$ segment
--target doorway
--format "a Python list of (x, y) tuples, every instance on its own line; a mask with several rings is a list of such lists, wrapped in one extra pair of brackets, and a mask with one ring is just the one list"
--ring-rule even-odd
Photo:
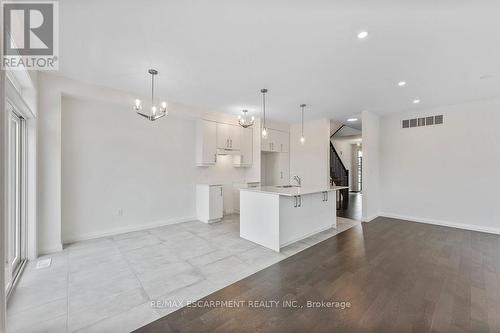
[(25, 119), (8, 103), (6, 108), (8, 117), (7, 136), (7, 212), (6, 235), (6, 253), (7, 257), (5, 271), (7, 296), (11, 292), (25, 262), (26, 252), (25, 201), (25, 137)]
[(334, 121), (332, 124), (336, 128), (330, 138), (330, 171), (332, 183), (338, 186), (344, 186), (348, 188), (341, 190), (338, 200), (337, 209), (337, 216), (360, 221), (362, 216), (362, 192), (363, 184), (362, 173), (363, 163), (362, 140), (362, 133), (361, 122), (358, 118), (352, 117), (349, 121), (349, 126), (344, 124), (338, 126), (339, 122)]

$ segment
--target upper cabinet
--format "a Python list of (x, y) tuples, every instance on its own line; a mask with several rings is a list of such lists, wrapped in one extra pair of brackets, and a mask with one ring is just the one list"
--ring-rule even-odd
[(289, 133), (280, 131), (276, 131), (276, 140), (277, 144), (276, 144), (278, 152), (287, 153), (289, 152)]
[(268, 129), (268, 133), (266, 138), (262, 138), (261, 143), (261, 151), (274, 152), (287, 153), (289, 150), (289, 133), (281, 131), (272, 129)]
[(233, 156), (233, 165), (239, 167), (247, 167), (252, 165), (253, 161), (253, 130), (250, 128), (239, 128), (240, 136), (240, 154)]
[(216, 135), (217, 141), (217, 148), (227, 150), (240, 150), (240, 127), (233, 125), (221, 123), (217, 123), (217, 131)]
[(196, 128), (196, 164), (199, 166), (206, 166), (215, 165), (217, 158), (217, 145), (216, 143), (217, 123), (212, 121), (202, 120), (201, 119), (197, 121)]
[(196, 165), (201, 166), (210, 166), (216, 164), (218, 154), (233, 156), (233, 165), (236, 167), (248, 167), (252, 166), (253, 160), (253, 130), (250, 128), (243, 128), (239, 126), (217, 122), (209, 120), (199, 119), (196, 125)]

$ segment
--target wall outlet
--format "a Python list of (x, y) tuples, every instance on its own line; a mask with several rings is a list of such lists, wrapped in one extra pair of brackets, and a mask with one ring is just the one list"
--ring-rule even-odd
[(118, 208), (117, 215), (121, 217), (122, 217), (124, 212), (123, 213), (123, 209), (121, 207), (119, 210)]

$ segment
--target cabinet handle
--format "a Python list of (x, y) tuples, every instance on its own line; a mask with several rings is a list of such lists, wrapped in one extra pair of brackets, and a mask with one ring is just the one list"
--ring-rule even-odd
[(325, 192), (325, 201), (328, 201), (329, 199), (329, 192)]
[(283, 179), (283, 173), (284, 172), (280, 171), (280, 178)]
[(298, 207), (301, 207), (302, 201), (300, 194), (298, 197), (299, 201)]
[(218, 162), (217, 161), (217, 154), (214, 154), (214, 163)]
[(223, 189), (221, 185), (220, 190), (220, 196), (223, 196)]
[(229, 148), (229, 139), (226, 139), (226, 147)]
[(298, 196), (294, 196), (294, 208), (296, 208), (298, 204), (297, 197)]
[(232, 146), (232, 139), (230, 139), (230, 146), (232, 149), (233, 144)]

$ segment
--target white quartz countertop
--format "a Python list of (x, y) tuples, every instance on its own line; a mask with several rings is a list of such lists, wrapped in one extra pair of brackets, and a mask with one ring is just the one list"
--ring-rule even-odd
[(275, 186), (260, 186), (262, 187), (248, 188), (243, 188), (239, 191), (248, 191), (274, 194), (286, 196), (291, 196), (304, 195), (325, 192), (336, 191), (349, 188), (344, 186), (305, 186), (299, 187), (295, 186), (286, 188)]

